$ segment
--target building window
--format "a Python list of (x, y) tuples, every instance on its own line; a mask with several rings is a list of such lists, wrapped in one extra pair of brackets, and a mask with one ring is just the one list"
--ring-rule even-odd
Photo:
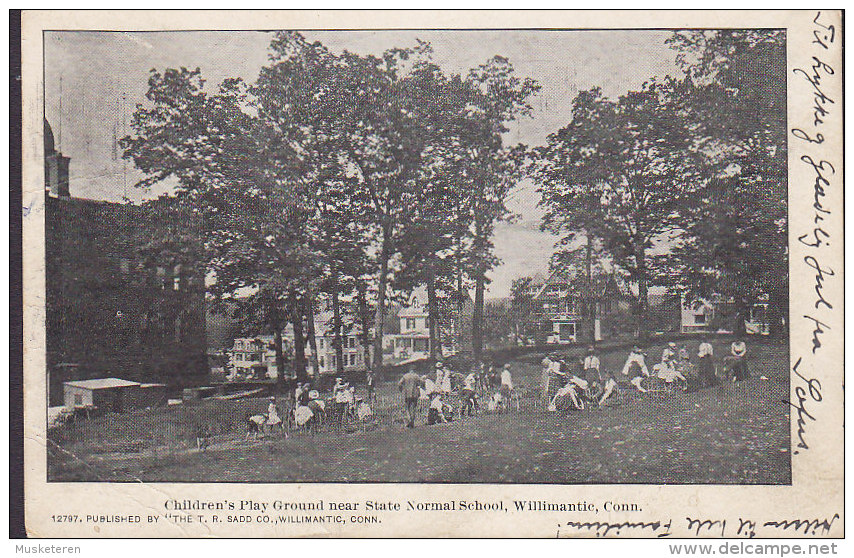
[(416, 320), (413, 318), (407, 318), (406, 321), (406, 326), (407, 330), (412, 330), (416, 328)]
[(706, 315), (704, 314), (696, 314), (695, 317), (695, 323), (698, 324), (705, 324), (706, 322)]
[(324, 356), (323, 358), (322, 356), (318, 358), (318, 362), (319, 368), (323, 369), (325, 366)]

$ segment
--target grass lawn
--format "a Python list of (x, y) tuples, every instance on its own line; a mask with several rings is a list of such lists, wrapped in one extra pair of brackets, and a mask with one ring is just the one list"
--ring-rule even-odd
[[(404, 429), (394, 382), (379, 385), (381, 401), (395, 401), (384, 411), (387, 418), (374, 429), (342, 434), (327, 432), (313, 436), (292, 434), (287, 440), (278, 434), (256, 442), (245, 442), (238, 432), (203, 452), (185, 448), (106, 451), (103, 439), (96, 450), (85, 436), (63, 442), (49, 457), (49, 480), (64, 481), (85, 480), (165, 482), (299, 482), (578, 483), (657, 483), (782, 484), (790, 483), (789, 408), (788, 349), (783, 345), (764, 343), (748, 345), (752, 378), (745, 382), (658, 398), (627, 393), (619, 406), (587, 410), (565, 416), (546, 412), (535, 394), (539, 391), (541, 355), (530, 355), (513, 362), (514, 380), (524, 395), (521, 413), (483, 414), (444, 425), (426, 426), (423, 415), (415, 430)], [(603, 367), (619, 370), (628, 352), (624, 350), (602, 355)], [(661, 346), (648, 350), (650, 365), (660, 356)], [(714, 344), (718, 361), (725, 353), (725, 343)], [(699, 340), (687, 344), (695, 355)]]

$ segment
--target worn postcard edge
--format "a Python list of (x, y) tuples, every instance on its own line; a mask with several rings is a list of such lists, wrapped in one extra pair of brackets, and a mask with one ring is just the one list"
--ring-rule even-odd
[[(843, 536), (843, 267), (841, 11), (809, 11), (457, 12), (435, 11), (411, 12), (194, 12), (26, 11), (23, 15), (23, 227), (25, 515), (27, 533), (33, 537), (469, 537), (594, 537), (598, 536), (657, 537), (665, 533), (674, 537), (756, 536), (760, 537)], [(438, 28), (663, 29), (688, 27), (786, 28), (788, 65), (790, 319), (791, 381), (792, 486), (662, 485), (562, 485), (294, 484), (46, 483), (45, 439), (44, 218), (42, 146), (42, 30), (109, 30)], [(166, 499), (236, 500), (275, 500), (286, 501), (448, 501), (466, 498), (485, 502), (516, 499), (585, 502), (639, 502), (642, 511), (629, 514), (501, 513), (419, 512), (380, 513), (380, 524), (289, 525), (274, 529), (263, 525), (145, 522), (148, 515), (163, 515)], [(140, 515), (142, 523), (58, 523), (50, 517), (63, 514)], [(833, 101), (821, 124), (813, 122), (817, 87)], [(808, 80), (818, 59), (836, 72), (823, 77), (820, 86)], [(820, 292), (834, 307), (816, 307), (817, 265), (824, 271)], [(825, 243), (816, 248), (806, 245), (820, 227)], [(817, 351), (813, 343), (819, 323), (823, 327)], [(821, 133), (821, 143), (801, 139), (794, 129), (814, 140)], [(828, 42), (828, 26), (834, 26), (835, 41)]]

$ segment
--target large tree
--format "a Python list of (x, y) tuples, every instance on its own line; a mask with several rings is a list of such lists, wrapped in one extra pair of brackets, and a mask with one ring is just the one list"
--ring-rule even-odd
[[(270, 173), (265, 160), (265, 147), (269, 142), (269, 132), (247, 108), (246, 90), (239, 80), (226, 80), (215, 93), (207, 93), (199, 71), (182, 68), (151, 73), (147, 95), (148, 103), (137, 107), (132, 120), (133, 133), (122, 140), (125, 153), (146, 176), (137, 186), (143, 188), (165, 181), (173, 185), (175, 192), (167, 201), (172, 210), (195, 215), (202, 224), (195, 242), (186, 245), (200, 247), (194, 257), (214, 280), (208, 288), (216, 303), (227, 300), (243, 308), (242, 315), (255, 317), (265, 329), (275, 333), (279, 379), (283, 378), (284, 356), (282, 352), (281, 333), (288, 316), (287, 303), (289, 294), (304, 278), (306, 246), (300, 219), (302, 213), (292, 180), (284, 173)], [(175, 240), (171, 234), (164, 234), (160, 241), (163, 250)]]
[(467, 164), (460, 178), (469, 190), (470, 201), (461, 208), (470, 212), (471, 217), (469, 250), (466, 260), (468, 273), (474, 283), (475, 292), (472, 322), (472, 350), (474, 361), (481, 361), (484, 326), (484, 293), (488, 282), (487, 273), (497, 265), (492, 239), (496, 222), (512, 216), (505, 203), (509, 194), (521, 178), (527, 149), (524, 145), (506, 146), (504, 137), (509, 130), (509, 124), (521, 117), (531, 115), (530, 99), (541, 88), (533, 79), (516, 77), (512, 64), (504, 57), (496, 56), (470, 71), (466, 80), (478, 94), (470, 108), (469, 125), (464, 141), (467, 157)]
[(679, 230), (684, 199), (689, 197), (700, 177), (693, 145), (693, 123), (687, 118), (684, 100), (687, 84), (671, 78), (646, 82), (638, 91), (631, 91), (614, 100), (605, 98), (599, 88), (579, 93), (573, 103), (572, 121), (559, 131), (550, 135), (545, 146), (536, 150), (532, 173), (542, 195), (541, 204), (546, 210), (542, 227), (570, 240), (582, 234), (598, 238), (616, 265), (625, 270), (636, 289), (637, 334), (645, 337), (645, 316), (648, 304), (648, 287), (655, 276), (649, 257), (656, 244)]
[(786, 51), (785, 32), (778, 30), (700, 30), (675, 32), (669, 43), (679, 52), (678, 61), (692, 80), (685, 96), (692, 118), (697, 124), (695, 136), (698, 149), (703, 153), (706, 175), (685, 213), (684, 230), (672, 255), (675, 274), (672, 280), (691, 300), (719, 295), (737, 302), (735, 328), (742, 333), (749, 306), (767, 297), (772, 332), (781, 334), (786, 316), (788, 294), (786, 96)]

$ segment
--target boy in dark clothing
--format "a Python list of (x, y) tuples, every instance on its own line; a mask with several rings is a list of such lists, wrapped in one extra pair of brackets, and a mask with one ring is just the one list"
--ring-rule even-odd
[(424, 381), (419, 375), (415, 373), (414, 369), (410, 369), (399, 381), (399, 389), (404, 397), (404, 401), (407, 418), (407, 428), (414, 428), (414, 425), (421, 388), (424, 387)]

